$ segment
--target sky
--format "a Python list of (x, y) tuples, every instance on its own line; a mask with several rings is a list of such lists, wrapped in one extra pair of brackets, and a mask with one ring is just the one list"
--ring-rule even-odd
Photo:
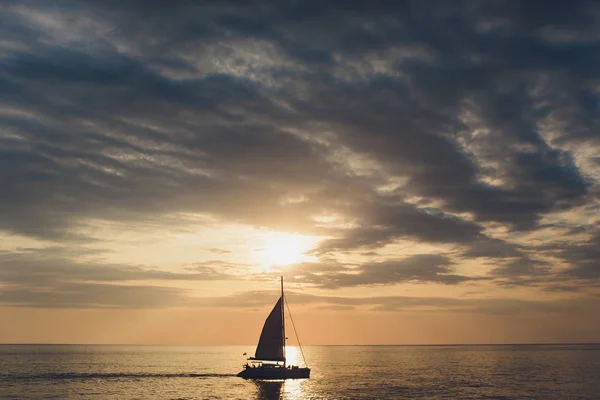
[(600, 91), (600, 5), (593, 1), (202, 1), (3, 1), (0, 6), (0, 343), (255, 344), (267, 314), (278, 298), (279, 276), (284, 276), (287, 296), (301, 341), (307, 344), (406, 344), (600, 342)]

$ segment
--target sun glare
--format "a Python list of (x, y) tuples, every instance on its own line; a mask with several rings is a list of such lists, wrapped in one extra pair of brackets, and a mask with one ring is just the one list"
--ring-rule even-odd
[(303, 254), (312, 247), (312, 240), (300, 235), (281, 233), (271, 233), (267, 239), (263, 249), (264, 262), (269, 266), (283, 266), (302, 262), (307, 260), (309, 257)]
[(292, 238), (280, 238), (270, 243), (269, 243), (265, 249), (265, 255), (268, 263), (274, 265), (287, 265), (300, 262), (302, 257), (303, 250), (300, 244)]

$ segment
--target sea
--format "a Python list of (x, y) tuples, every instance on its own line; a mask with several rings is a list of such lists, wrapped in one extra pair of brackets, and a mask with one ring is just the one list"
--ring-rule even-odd
[[(312, 370), (310, 379), (279, 381), (253, 381), (236, 377), (247, 357), (243, 353), (253, 352), (253, 346), (184, 346), (74, 345), (0, 345), (0, 399), (7, 399), (225, 399), (535, 399), (556, 400), (600, 399), (600, 344), (581, 345), (463, 345), (441, 346), (305, 346), (304, 351), (307, 363)], [(287, 347), (288, 358), (301, 363), (301, 355), (296, 347)]]

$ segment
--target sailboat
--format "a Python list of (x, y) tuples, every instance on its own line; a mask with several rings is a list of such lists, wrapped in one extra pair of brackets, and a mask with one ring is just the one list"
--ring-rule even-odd
[[(253, 379), (290, 379), (309, 378), (310, 374), (310, 368), (286, 364), (286, 358), (285, 345), (286, 341), (285, 326), (285, 312), (284, 308), (285, 298), (283, 288), (283, 277), (281, 277), (281, 296), (267, 318), (264, 324), (256, 350), (254, 357), (247, 358), (250, 364), (246, 363), (243, 370), (236, 375), (239, 377)], [(304, 363), (306, 365), (303, 351), (299, 339), (298, 341)], [(295, 327), (290, 313), (290, 319), (295, 332)]]

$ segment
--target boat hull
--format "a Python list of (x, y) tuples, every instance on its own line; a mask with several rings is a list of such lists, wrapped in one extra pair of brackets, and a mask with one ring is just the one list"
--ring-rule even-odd
[(288, 368), (281, 367), (269, 368), (259, 367), (255, 368), (249, 367), (241, 371), (237, 376), (247, 379), (306, 379), (310, 377), (310, 368), (302, 368), (298, 367)]

